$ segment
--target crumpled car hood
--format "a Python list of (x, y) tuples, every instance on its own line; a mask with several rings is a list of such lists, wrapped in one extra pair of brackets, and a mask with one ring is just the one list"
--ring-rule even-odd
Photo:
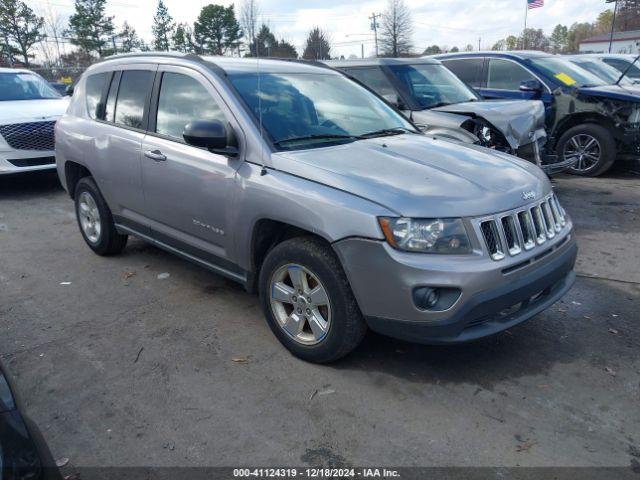
[(615, 100), (623, 101), (636, 102), (640, 103), (640, 96), (639, 89), (635, 87), (624, 87), (617, 85), (605, 85), (607, 86), (589, 87), (583, 87), (578, 89), (579, 93), (586, 95)]
[(351, 193), (379, 204), (401, 215), (416, 217), (456, 217), (479, 216), (517, 208), (532, 201), (523, 199), (523, 192), (534, 192), (537, 199), (550, 192), (551, 186), (545, 174), (536, 166), (519, 158), (473, 145), (459, 144), (431, 138), (424, 135), (407, 134), (359, 141), (343, 145), (271, 154), (273, 168), (319, 183)]
[(544, 104), (537, 100), (488, 100), (484, 101), (467, 102), (438, 107), (432, 110), (433, 111), (461, 114), (470, 117), (482, 117), (496, 128), (502, 132), (510, 146), (515, 150), (521, 146), (531, 143), (544, 134), (545, 120), (545, 113)]

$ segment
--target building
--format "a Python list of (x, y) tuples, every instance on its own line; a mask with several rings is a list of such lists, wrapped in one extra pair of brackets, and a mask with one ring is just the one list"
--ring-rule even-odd
[[(613, 40), (611, 48), (611, 53), (640, 54), (640, 29), (635, 31), (615, 32), (613, 36)], [(582, 40), (579, 45), (579, 51), (582, 53), (609, 53), (610, 34), (604, 34)]]

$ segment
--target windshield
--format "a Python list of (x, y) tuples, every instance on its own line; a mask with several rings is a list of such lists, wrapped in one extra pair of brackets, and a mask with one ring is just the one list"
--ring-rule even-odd
[(421, 65), (398, 65), (389, 67), (395, 76), (400, 80), (407, 91), (423, 109), (428, 109), (446, 105), (478, 100), (478, 96), (463, 82), (443, 65)]
[(287, 150), (309, 148), (358, 140), (363, 136), (400, 134), (404, 131), (416, 132), (412, 125), (375, 95), (354, 82), (340, 75), (332, 74), (273, 73), (257, 74), (230, 74), (230, 80), (258, 122), (262, 117), (262, 125), (276, 147)]
[(61, 95), (57, 92), (41, 77), (32, 73), (18, 72), (16, 73), (0, 73), (0, 101), (32, 100), (61, 98)]
[(544, 72), (548, 77), (553, 78), (568, 86), (580, 87), (601, 86), (609, 84), (596, 75), (588, 71), (565, 58), (550, 57), (548, 58), (540, 58), (531, 60), (531, 63)]
[[(599, 60), (589, 59), (572, 59), (571, 61), (577, 65), (594, 74), (609, 84), (616, 84), (622, 75), (623, 74), (616, 69)], [(625, 77), (618, 83), (621, 85), (632, 85), (634, 82)]]
[(633, 63), (636, 58), (635, 56), (628, 56), (628, 58), (614, 57), (603, 57), (602, 61), (611, 66), (622, 73), (627, 72), (626, 77), (636, 81), (640, 81), (640, 60), (636, 61)]

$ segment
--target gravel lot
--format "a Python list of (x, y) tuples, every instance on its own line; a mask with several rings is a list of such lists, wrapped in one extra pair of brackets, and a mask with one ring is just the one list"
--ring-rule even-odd
[(0, 178), (0, 355), (14, 376), (31, 417), (39, 424), (55, 456), (70, 458), (69, 470), (89, 466), (389, 465), (396, 466), (615, 466), (640, 477), (640, 175), (618, 172), (594, 180), (565, 176), (555, 180), (558, 195), (575, 222), (580, 249), (577, 284), (564, 300), (520, 327), (478, 343), (452, 347), (423, 347), (370, 334), (355, 353), (334, 366), (314, 366), (293, 358), (276, 340), (264, 321), (257, 299), (235, 284), (135, 239), (122, 256), (99, 258), (85, 246), (78, 231), (71, 202), (51, 174)]

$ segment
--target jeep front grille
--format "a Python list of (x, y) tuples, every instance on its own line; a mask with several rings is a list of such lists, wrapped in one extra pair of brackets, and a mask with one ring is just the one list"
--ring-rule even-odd
[(54, 133), (55, 121), (49, 121), (45, 122), (35, 122), (4, 125), (0, 125), (0, 134), (11, 148), (18, 150), (37, 150), (41, 151), (54, 150)]
[(552, 194), (542, 201), (516, 211), (498, 215), (488, 219), (481, 219), (479, 225), (486, 249), (493, 260), (502, 260), (507, 254), (514, 257), (524, 251), (528, 251), (552, 239), (561, 232), (567, 223), (565, 212), (560, 205), (556, 196)]

